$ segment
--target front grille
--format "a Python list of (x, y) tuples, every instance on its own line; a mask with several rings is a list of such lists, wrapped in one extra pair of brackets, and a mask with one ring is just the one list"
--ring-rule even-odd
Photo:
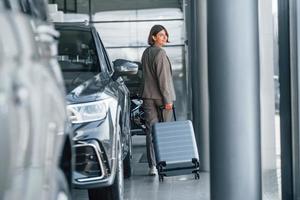
[(97, 151), (93, 145), (88, 144), (86, 145), (80, 145), (76, 146), (76, 154), (75, 171), (83, 176), (84, 179), (89, 178), (102, 177), (103, 173), (101, 165), (101, 161), (96, 151)]

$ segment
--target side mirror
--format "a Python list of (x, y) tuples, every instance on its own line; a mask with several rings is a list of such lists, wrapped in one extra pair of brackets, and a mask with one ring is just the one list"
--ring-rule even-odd
[(138, 70), (138, 64), (134, 62), (123, 59), (118, 59), (114, 61), (113, 60), (114, 71), (119, 75), (132, 75), (137, 74)]

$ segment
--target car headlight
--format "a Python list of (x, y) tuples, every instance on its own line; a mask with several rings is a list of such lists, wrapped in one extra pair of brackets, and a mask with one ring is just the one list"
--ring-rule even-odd
[(67, 108), (68, 114), (73, 124), (74, 123), (82, 123), (86, 122), (97, 121), (105, 118), (107, 114), (107, 110), (108, 106), (106, 101), (104, 100), (99, 101), (86, 103), (68, 105)]

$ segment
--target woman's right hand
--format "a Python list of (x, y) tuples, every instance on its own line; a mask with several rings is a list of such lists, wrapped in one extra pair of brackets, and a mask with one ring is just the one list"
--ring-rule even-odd
[(173, 108), (173, 104), (171, 103), (166, 103), (165, 105), (165, 109), (168, 110), (172, 110)]

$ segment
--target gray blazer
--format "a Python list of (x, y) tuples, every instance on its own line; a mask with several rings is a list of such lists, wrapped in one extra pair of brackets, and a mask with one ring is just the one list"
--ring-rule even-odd
[(143, 78), (144, 82), (142, 90), (142, 98), (147, 99), (158, 99), (163, 100), (164, 103), (173, 103), (176, 99), (172, 75), (171, 63), (164, 49), (154, 46), (149, 46), (144, 52), (142, 56)]

